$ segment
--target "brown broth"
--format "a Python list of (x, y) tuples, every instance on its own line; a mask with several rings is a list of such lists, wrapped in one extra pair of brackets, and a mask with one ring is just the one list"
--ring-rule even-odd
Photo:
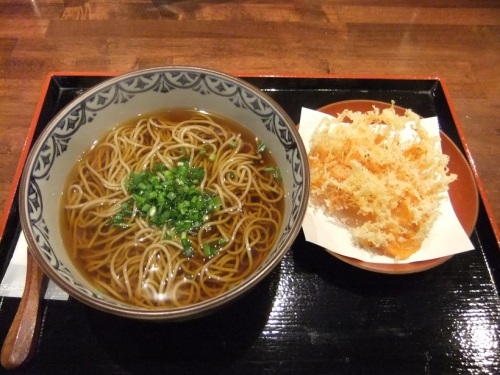
[[(64, 207), (65, 195), (70, 182), (74, 180), (78, 174), (77, 169), (78, 164), (88, 156), (92, 149), (91, 147), (80, 159), (73, 168), (61, 199), (60, 219), (63, 241), (68, 252), (78, 269), (92, 285), (94, 276), (92, 272), (87, 271), (86, 267), (78, 258), (73, 258), (71, 246), (72, 242), (72, 234), (68, 224)], [(165, 118), (174, 122), (179, 122), (190, 119), (197, 111), (189, 109), (177, 109), (175, 110), (161, 111), (131, 119), (119, 125), (112, 131), (121, 126), (125, 126), (135, 124), (141, 119), (153, 116)], [(247, 144), (249, 149), (254, 148), (257, 141), (256, 137), (251, 131), (239, 124), (226, 118), (216, 115), (210, 115), (211, 118), (230, 131), (241, 135), (242, 140)], [(262, 155), (261, 163), (265, 165), (273, 166), (277, 165), (270, 151), (266, 150)], [(254, 265), (252, 272), (259, 266), (267, 256), (269, 249), (265, 256), (255, 256), (259, 263)], [(192, 261), (196, 263), (203, 263), (209, 260), (198, 255), (193, 257)], [(276, 205), (282, 216), (284, 211), (284, 199), (281, 199)], [(239, 272), (245, 272), (246, 264), (241, 263)], [(185, 278), (197, 277), (186, 271)], [(97, 143), (101, 142), (109, 132), (99, 139)], [(99, 272), (109, 272), (109, 269), (100, 269)], [(281, 189), (283, 189), (283, 184), (281, 181)], [(277, 238), (273, 240), (276, 242)]]

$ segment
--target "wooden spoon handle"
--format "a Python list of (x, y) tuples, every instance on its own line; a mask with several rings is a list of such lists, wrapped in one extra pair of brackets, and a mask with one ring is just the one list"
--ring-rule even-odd
[(36, 346), (36, 338), (39, 330), (40, 314), (40, 304), (45, 288), (45, 282), (44, 273), (39, 267), (28, 250), (26, 282), (23, 294), (17, 311), (11, 326), (8, 332), (3, 345), (0, 358), (2, 366), (7, 369), (13, 369), (18, 367), (27, 362), (34, 353)]

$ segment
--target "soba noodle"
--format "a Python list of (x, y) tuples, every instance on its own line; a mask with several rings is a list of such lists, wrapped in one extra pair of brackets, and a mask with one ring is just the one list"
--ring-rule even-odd
[[(284, 192), (281, 180), (271, 171), (275, 166), (269, 152), (259, 152), (257, 139), (245, 133), (244, 129), (223, 119), (193, 111), (173, 111), (144, 117), (118, 126), (98, 141), (77, 164), (63, 194), (62, 208), (64, 241), (71, 256), (88, 279), (104, 294), (126, 303), (144, 307), (177, 307), (196, 303), (211, 298), (236, 286), (252, 273), (263, 261), (276, 241), (281, 228)], [(199, 189), (220, 197), (220, 208), (212, 213), (196, 232), (187, 234), (195, 252), (187, 257), (177, 237), (167, 236), (169, 228), (150, 225), (147, 219), (134, 213), (128, 220), (126, 229), (110, 224), (110, 220), (131, 197), (126, 188), (126, 182), (131, 172), (152, 170), (155, 165), (162, 164), (173, 169), (181, 159), (188, 159), (191, 166), (201, 167), (206, 171)], [(215, 242), (221, 243), (216, 255), (206, 256), (202, 244)]]

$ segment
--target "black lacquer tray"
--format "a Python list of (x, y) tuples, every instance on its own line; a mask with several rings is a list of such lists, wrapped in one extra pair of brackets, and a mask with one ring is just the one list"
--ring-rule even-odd
[[(67, 301), (44, 301), (42, 327), (35, 356), (27, 366), (12, 373), (49, 374), (333, 374), (343, 373), (410, 374), (500, 373), (500, 298), (498, 292), (500, 276), (500, 251), (494, 228), (487, 215), (484, 199), (480, 197), (479, 217), (471, 238), (476, 250), (457, 255), (440, 266), (424, 272), (406, 275), (388, 275), (364, 271), (344, 263), (317, 246), (307, 243), (301, 233), (280, 265), (255, 289), (223, 310), (195, 321), (176, 323), (151, 323), (128, 320), (96, 311), (71, 298)], [(442, 81), (436, 78), (398, 78), (245, 76), (246, 80), (267, 92), (298, 122), (302, 105), (314, 109), (333, 102), (350, 99), (395, 100), (398, 105), (411, 108), (424, 117), (438, 116), (442, 130), (465, 152), (464, 143)], [(87, 89), (108, 77), (100, 74), (56, 74), (50, 75), (33, 123), (34, 138), (60, 108)], [(10, 206), (0, 247), (0, 278), (4, 274), (13, 252), (20, 229), (16, 193)], [(4, 340), (20, 299), (3, 297), (0, 301), (0, 340)]]

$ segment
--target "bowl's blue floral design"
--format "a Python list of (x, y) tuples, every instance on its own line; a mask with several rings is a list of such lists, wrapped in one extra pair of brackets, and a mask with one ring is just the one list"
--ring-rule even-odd
[(186, 71), (182, 69), (163, 70), (159, 69), (135, 75), (129, 74), (117, 79), (112, 79), (112, 84), (102, 84), (84, 94), (66, 109), (65, 113), (44, 140), (35, 156), (30, 173), (27, 199), (29, 220), (35, 239), (46, 259), (66, 281), (82, 292), (97, 298), (102, 298), (75, 281), (70, 272), (57, 258), (50, 244), (50, 234), (44, 219), (44, 201), (39, 186), (41, 180), (50, 181), (50, 176), (55, 160), (64, 155), (72, 138), (83, 127), (97, 119), (101, 111), (112, 106), (124, 106), (137, 95), (151, 91), (162, 94), (167, 94), (177, 90), (192, 90), (204, 96), (217, 96), (226, 100), (236, 107), (252, 112), (258, 116), (267, 130), (275, 135), (285, 150), (287, 160), (291, 167), (295, 187), (292, 193), (292, 211), (279, 242), (281, 244), (287, 240), (287, 235), (298, 219), (303, 201), (307, 199), (304, 181), (306, 169), (302, 162), (296, 139), (290, 130), (283, 113), (264, 94), (239, 80), (219, 73), (202, 70)]

